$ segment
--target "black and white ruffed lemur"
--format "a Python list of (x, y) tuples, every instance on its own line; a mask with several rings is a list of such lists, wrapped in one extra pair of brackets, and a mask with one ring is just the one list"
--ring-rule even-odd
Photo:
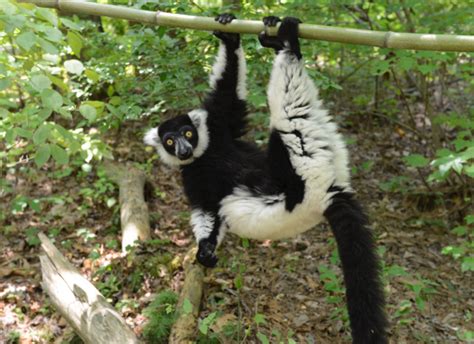
[[(348, 164), (348, 152), (342, 137), (318, 96), (318, 91), (305, 70), (298, 38), (299, 19), (285, 17), (280, 25), (277, 36), (272, 37), (262, 33), (259, 37), (262, 46), (274, 48), (276, 55), (267, 92), (270, 111), (270, 137), (267, 150), (263, 151), (254, 144), (240, 140), (246, 131), (246, 66), (239, 33), (213, 32), (221, 41), (217, 57), (210, 78), (211, 90), (201, 108), (166, 121), (147, 132), (144, 141), (156, 148), (160, 157), (167, 165), (180, 166), (185, 192), (192, 207), (191, 225), (198, 244), (197, 260), (206, 267), (214, 267), (217, 262), (215, 251), (228, 231), (242, 237), (261, 240), (293, 237), (312, 228), (326, 218), (330, 225), (336, 239), (343, 270), (353, 341), (360, 344), (387, 343), (387, 322), (384, 310), (384, 297), (379, 274), (379, 264), (371, 231), (368, 226), (368, 221), (351, 188)], [(222, 14), (215, 19), (224, 25), (236, 18), (229, 14)], [(265, 26), (276, 26), (280, 19), (272, 16), (263, 19)]]

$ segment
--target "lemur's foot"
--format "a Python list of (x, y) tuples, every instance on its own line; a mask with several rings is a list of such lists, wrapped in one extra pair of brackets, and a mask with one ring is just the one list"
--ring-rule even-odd
[[(284, 46), (282, 41), (281, 41), (279, 37), (275, 36), (271, 36), (267, 35), (266, 31), (264, 31), (259, 34), (258, 38), (260, 42), (263, 47), (273, 48), (277, 54), (279, 52), (278, 51), (282, 50)], [(273, 16), (268, 16), (263, 18), (263, 22), (265, 26), (271, 27), (275, 27), (281, 20), (279, 17)]]
[[(237, 47), (239, 46), (240, 42), (240, 34), (236, 33), (231, 33), (219, 31), (215, 31), (212, 33), (226, 44), (231, 44)], [(219, 22), (220, 24), (225, 25), (232, 22), (235, 18), (236, 19), (235, 15), (228, 13), (223, 13), (215, 17), (215, 21)]]
[(218, 261), (218, 259), (215, 253), (216, 245), (204, 239), (199, 242), (198, 252), (197, 253), (196, 258), (200, 264), (201, 264), (206, 267), (211, 268), (215, 267)]
[[(273, 48), (277, 52), (285, 48), (289, 49), (293, 53), (297, 56), (298, 60), (302, 57), (299, 44), (298, 33), (298, 27), (301, 22), (298, 18), (290, 17), (285, 17), (282, 22), (278, 30), (277, 36), (268, 36), (264, 31), (259, 35), (259, 39), (263, 47), (269, 47)], [(275, 27), (280, 20), (278, 17), (273, 16), (263, 18), (263, 21), (266, 26)]]

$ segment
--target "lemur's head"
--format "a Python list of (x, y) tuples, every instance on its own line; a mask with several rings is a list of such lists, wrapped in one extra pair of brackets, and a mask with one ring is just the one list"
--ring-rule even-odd
[(187, 114), (178, 116), (165, 121), (157, 128), (153, 128), (147, 131), (144, 138), (144, 143), (155, 147), (161, 159), (167, 164), (171, 166), (176, 166), (190, 164), (204, 153), (209, 143), (209, 135), (206, 122), (207, 116), (207, 111), (201, 110), (194, 110)]

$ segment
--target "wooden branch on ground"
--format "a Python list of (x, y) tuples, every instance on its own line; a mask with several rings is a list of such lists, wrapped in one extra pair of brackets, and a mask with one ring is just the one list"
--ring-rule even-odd
[[(178, 302), (176, 309), (178, 317), (171, 330), (169, 340), (169, 344), (186, 344), (194, 342), (196, 337), (197, 321), (199, 314), (201, 300), (203, 292), (204, 274), (205, 276), (204, 268), (195, 259), (196, 249), (192, 249), (187, 253), (185, 260), (185, 280)], [(192, 309), (186, 309), (191, 305)]]
[(104, 165), (106, 173), (112, 180), (118, 184), (120, 191), (119, 199), (120, 199), (122, 237), (122, 251), (125, 255), (128, 246), (133, 246), (136, 240), (150, 240), (150, 231), (148, 207), (144, 198), (144, 187), (146, 180), (144, 172), (130, 165), (123, 165), (111, 162)]
[[(77, 14), (82, 14), (112, 17), (162, 26), (212, 31), (217, 30), (229, 32), (252, 34), (258, 34), (266, 29), (261, 21), (249, 20), (235, 20), (226, 25), (219, 24), (213, 18), (169, 13), (159, 11), (155, 12), (142, 10), (120, 6), (88, 2), (81, 0), (19, 0), (19, 2), (30, 3), (40, 6), (52, 8)], [(388, 48), (424, 50), (453, 51), (474, 51), (474, 36), (464, 35), (430, 34), (403, 33), (343, 28), (309, 24), (300, 24), (299, 35), (302, 38), (335, 42), (373, 46)], [(275, 34), (278, 28), (268, 28), (268, 34)]]
[(49, 296), (53, 304), (86, 344), (128, 344), (139, 343), (134, 333), (119, 314), (105, 299), (95, 287), (72, 266), (52, 243), (44, 233), (38, 233), (42, 248), (45, 254), (40, 256), (42, 275), (42, 288)]

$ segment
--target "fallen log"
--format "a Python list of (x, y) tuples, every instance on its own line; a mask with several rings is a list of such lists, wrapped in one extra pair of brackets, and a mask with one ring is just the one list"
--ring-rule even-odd
[(128, 344), (139, 343), (134, 333), (128, 326), (125, 321), (115, 309), (109, 304), (101, 293), (69, 263), (43, 232), (38, 234), (44, 254), (40, 256), (42, 275), (42, 288), (49, 296), (52, 303), (86, 344)]
[(195, 260), (196, 250), (195, 248), (188, 252), (184, 261), (185, 271), (185, 279), (176, 308), (177, 315), (177, 319), (173, 325), (171, 331), (169, 338), (169, 344), (189, 344), (195, 342), (197, 330), (197, 323), (203, 291), (204, 277), (205, 273), (204, 268)]
[(122, 253), (127, 254), (127, 247), (134, 245), (137, 240), (143, 241), (150, 239), (150, 231), (148, 207), (144, 198), (144, 189), (146, 178), (145, 173), (129, 164), (123, 165), (111, 162), (104, 164), (104, 166), (107, 176), (116, 183), (118, 184), (119, 188), (120, 214), (122, 234)]

